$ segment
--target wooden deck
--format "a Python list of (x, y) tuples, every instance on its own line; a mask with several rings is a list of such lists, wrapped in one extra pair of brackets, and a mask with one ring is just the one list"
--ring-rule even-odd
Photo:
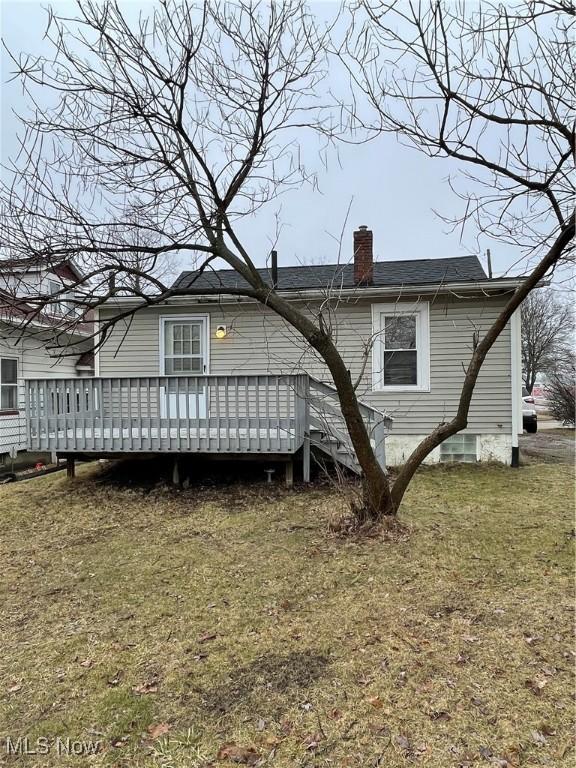
[[(336, 391), (330, 386), (305, 375), (248, 374), (236, 375), (54, 379), (30, 379), (26, 381), (28, 445), (30, 450), (55, 452), (64, 455), (82, 454), (171, 453), (291, 455), (302, 450), (306, 477), (309, 473), (310, 449), (312, 443), (337, 461), (358, 470), (357, 464), (339, 408)], [(389, 417), (366, 405), (361, 405), (379, 461), (385, 466), (384, 442), (391, 424)]]

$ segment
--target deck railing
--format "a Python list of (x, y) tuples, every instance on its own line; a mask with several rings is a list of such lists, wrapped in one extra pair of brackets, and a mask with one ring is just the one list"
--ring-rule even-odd
[(302, 445), (305, 433), (305, 407), (301, 395), (306, 375), (211, 375), (201, 376), (81, 378), (73, 379), (31, 379), (27, 381), (27, 405), (29, 444), (33, 450), (71, 452), (174, 452), (238, 453), (247, 452), (292, 453)]
[[(62, 379), (30, 379), (26, 381), (28, 445), (30, 450), (97, 454), (130, 452), (151, 453), (171, 452), (292, 454), (303, 447), (305, 465), (309, 460), (311, 432), (330, 436), (330, 452), (346, 450), (354, 458), (354, 453), (339, 406), (338, 397), (334, 388), (307, 375), (246, 374), (241, 375), (166, 376), (148, 377), (105, 377)], [(369, 431), (377, 458), (385, 466), (384, 441), (392, 420), (369, 405), (360, 404), (361, 412)]]

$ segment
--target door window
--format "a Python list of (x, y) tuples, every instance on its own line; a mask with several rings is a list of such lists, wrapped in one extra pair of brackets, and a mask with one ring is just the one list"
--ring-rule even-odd
[(206, 373), (204, 320), (164, 320), (164, 375), (190, 375)]

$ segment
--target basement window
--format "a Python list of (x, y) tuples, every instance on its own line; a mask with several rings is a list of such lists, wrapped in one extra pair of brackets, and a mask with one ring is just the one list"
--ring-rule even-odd
[(477, 451), (477, 436), (469, 434), (456, 434), (446, 439), (440, 446), (440, 462), (458, 462), (473, 463), (478, 460)]

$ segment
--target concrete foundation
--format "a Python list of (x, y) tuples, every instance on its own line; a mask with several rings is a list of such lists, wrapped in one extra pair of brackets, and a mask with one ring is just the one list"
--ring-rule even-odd
[[(509, 465), (511, 461), (512, 451), (512, 435), (496, 434), (478, 434), (477, 439), (477, 457), (478, 461), (486, 462), (493, 461)], [(391, 433), (386, 440), (386, 462), (388, 466), (398, 466), (404, 463), (416, 446), (424, 439), (425, 435), (395, 435)], [(440, 447), (432, 451), (425, 461), (426, 464), (434, 464), (440, 462)]]

